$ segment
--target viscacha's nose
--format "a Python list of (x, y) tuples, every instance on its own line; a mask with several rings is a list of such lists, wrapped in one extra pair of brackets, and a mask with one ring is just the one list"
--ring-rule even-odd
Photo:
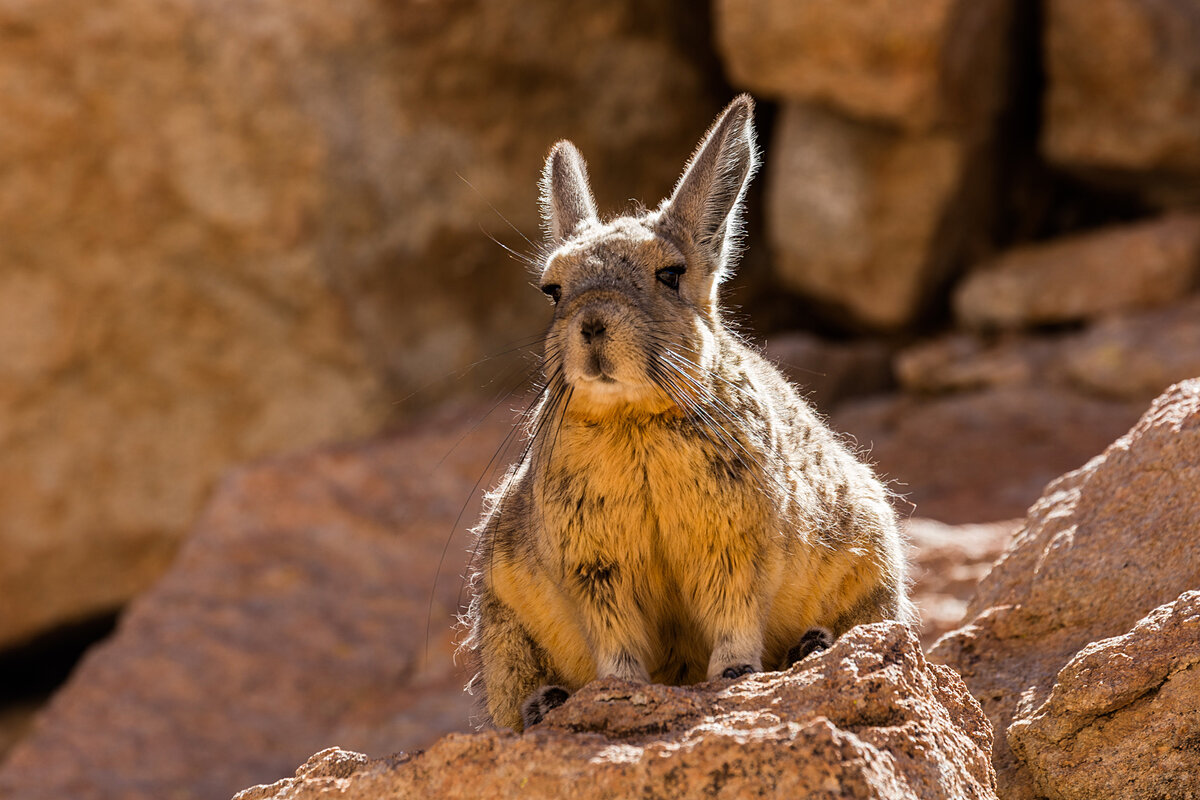
[(595, 317), (591, 317), (584, 320), (581, 324), (580, 330), (583, 338), (586, 343), (590, 344), (603, 338), (606, 330), (606, 326), (602, 319)]

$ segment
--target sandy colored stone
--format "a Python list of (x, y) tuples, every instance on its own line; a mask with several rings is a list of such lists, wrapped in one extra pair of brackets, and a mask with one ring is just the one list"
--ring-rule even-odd
[(1110, 397), (1148, 401), (1173, 383), (1200, 375), (1200, 297), (1194, 297), (1175, 305), (1150, 311), (1120, 315), (1099, 322), (1087, 331), (1069, 340), (1062, 353), (1060, 369), (1068, 380), (1087, 391)]
[(452, 662), (451, 628), (468, 547), (466, 529), (478, 513), (478, 488), (499, 478), (487, 465), (509, 431), (512, 416), (504, 405), (474, 429), (483, 411), (424, 420), (419, 427), (379, 441), (333, 447), (242, 468), (227, 476), (164, 579), (133, 602), (113, 636), (91, 650), (0, 769), (0, 798), (91, 800), (181, 800), (226, 797), (250, 783), (276, 781), (315, 750), (338, 743), (376, 755), (422, 747), (444, 732), (469, 729), (474, 702), (462, 692), (467, 678)]
[[(983, 581), (968, 608), (968, 623), (940, 640), (931, 650), (930, 659), (953, 666), (963, 677), (999, 732), (1007, 732), (1014, 720), (1030, 718), (1049, 698), (1057, 680), (1066, 688), (1078, 685), (1078, 674), (1062, 669), (1080, 653), (1081, 663), (1092, 663), (1085, 649), (1093, 642), (1125, 634), (1150, 612), (1200, 583), (1200, 380), (1175, 385), (1158, 398), (1135, 426), (1089, 463), (1050, 484), (1003, 557)], [(1000, 795), (1015, 800), (1037, 796), (1030, 772), (1010, 748), (1006, 734), (998, 733), (994, 754)], [(1073, 690), (1045, 709), (1051, 718), (1039, 724), (1044, 731), (1069, 721), (1053, 709), (1064, 704), (1086, 716), (1101, 686), (1080, 696), (1076, 707)], [(1139, 730), (1121, 737), (1116, 726), (1105, 739), (1122, 758), (1137, 758)], [(1146, 678), (1139, 668), (1129, 671), (1130, 686)], [(1194, 679), (1183, 672), (1173, 691)], [(1102, 648), (1111, 654), (1126, 645), (1109, 643)]]
[(939, 125), (985, 126), (1001, 104), (1005, 81), (1006, 49), (1011, 3), (1005, 0), (922, 0), (918, 2), (887, 0), (847, 3), (836, 0), (722, 0), (714, 5), (716, 40), (733, 84), (767, 96), (826, 104), (855, 117), (885, 122), (921, 133)]
[(890, 350), (883, 341), (872, 339), (843, 342), (831, 341), (810, 333), (794, 331), (770, 337), (765, 343), (764, 353), (802, 392), (807, 399), (820, 411), (827, 413), (846, 400), (888, 390), (894, 385)]
[(776, 273), (783, 286), (839, 310), (853, 324), (882, 329), (901, 327), (915, 319), (935, 282), (944, 276), (959, 242), (979, 220), (967, 220), (962, 195), (968, 191), (967, 147), (955, 137), (939, 134), (911, 137), (844, 119), (828, 111), (798, 103), (783, 106), (766, 163), (767, 231), (774, 252)]
[(833, 428), (850, 434), (899, 496), (899, 510), (953, 524), (986, 522), (1023, 516), (1047, 483), (1064, 471), (1079, 467), (1135, 422), (1141, 409), (1131, 404), (1090, 397), (1056, 387), (1005, 387), (927, 398), (896, 394), (844, 404), (832, 417)]
[(896, 376), (905, 391), (922, 394), (937, 394), (993, 388), (1029, 386), (1046, 382), (1048, 370), (1056, 352), (1055, 340), (1050, 337), (1036, 339), (1016, 336), (1006, 336), (994, 341), (986, 341), (973, 333), (956, 331), (937, 338), (917, 343), (899, 352), (894, 361)]
[(1126, 634), (1091, 643), (1074, 656), (1057, 675), (1049, 696), (1042, 706), (1015, 719), (1008, 732), (1008, 740), (1020, 759), (1029, 767), (1039, 791), (1054, 800), (1073, 798), (1141, 798), (1188, 797), (1200, 792), (1200, 712), (1195, 699), (1200, 696), (1200, 592), (1191, 591), (1149, 613)]
[(1123, 225), (1043, 243), (1014, 248), (970, 274), (956, 289), (952, 303), (959, 322), (977, 328), (1015, 328), (1087, 320), (1111, 313), (1164, 305), (1175, 301), (1195, 287), (1200, 279), (1200, 216), (1174, 215), (1158, 220)]
[(1069, 167), (1139, 172), (1141, 180), (1156, 178), (1155, 173), (1174, 173), (1184, 176), (1200, 174), (1200, 48), (1200, 13), (1190, 0), (1050, 0), (1046, 4), (1045, 46), (1048, 89), (1041, 149), (1050, 160)]
[(911, 597), (920, 612), (920, 638), (926, 648), (944, 634), (959, 627), (963, 622), (968, 600), (973, 596), (980, 580), (985, 577), (1004, 550), (1020, 525), (1021, 520), (1010, 520), (984, 524), (948, 525), (926, 518), (910, 518), (905, 523), (905, 532), (909, 542), (912, 586)]
[(805, 660), (786, 673), (766, 673), (691, 687), (634, 684), (613, 679), (592, 682), (524, 735), (494, 731), (446, 736), (423, 752), (373, 761), (342, 751), (319, 752), (290, 779), (242, 791), (237, 800), (304, 800), (334, 793), (348, 800), (383, 797), (512, 798), (690, 797), (939, 798), (993, 798), (993, 777), (988, 760), (991, 733), (977, 706), (952, 670), (928, 665), (912, 632), (894, 622), (857, 627), (842, 637), (831, 650)]
[[(670, 187), (680, 164), (720, 103), (708, 94), (702, 32), (680, 2), (621, 2), (567, 9), (556, 3), (351, 1), (214, 3), (197, 0), (0, 0), (0, 508), (0, 647), (26, 639), (42, 629), (117, 608), (161, 574), (219, 472), (232, 463), (376, 430), (387, 418), (447, 394), (487, 392), (488, 364), (460, 381), (434, 379), (541, 329), (548, 307), (522, 264), (512, 261), (481, 227), (517, 251), (534, 249), (497, 217), (489, 204), (537, 241), (536, 179), (549, 144), (569, 135), (593, 161), (593, 183), (606, 210), (634, 195), (655, 203)], [(399, 411), (396, 401), (433, 382)]]

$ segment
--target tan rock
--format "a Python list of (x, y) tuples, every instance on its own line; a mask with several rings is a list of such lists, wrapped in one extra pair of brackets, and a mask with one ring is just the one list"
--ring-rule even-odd
[(886, 391), (894, 385), (889, 348), (880, 340), (833, 342), (805, 332), (788, 332), (770, 337), (765, 344), (764, 352), (819, 410), (826, 413), (847, 399)]
[(1095, 455), (1138, 418), (1139, 408), (1128, 404), (1088, 397), (1056, 387), (1011, 387), (930, 398), (888, 396), (845, 404), (832, 417), (832, 426), (853, 436), (901, 498), (898, 507), (916, 514), (952, 524), (993, 521), (1021, 516), (1033, 503), (1046, 483), (1065, 470), (1076, 468)]
[(445, 737), (424, 752), (374, 762), (344, 751), (319, 752), (290, 779), (240, 792), (236, 800), (300, 800), (325, 796), (331, 790), (347, 800), (382, 797), (505, 798), (580, 798), (652, 796), (662, 798), (718, 797), (958, 798), (991, 798), (993, 776), (987, 759), (991, 734), (977, 706), (951, 670), (928, 666), (912, 633), (894, 622), (855, 627), (826, 652), (809, 658), (785, 673), (766, 673), (690, 687), (633, 684), (612, 679), (591, 683), (523, 736), (498, 731)]
[(1045, 51), (1048, 80), (1042, 150), (1050, 160), (1071, 167), (1132, 171), (1152, 179), (1155, 172), (1200, 174), (1200, 60), (1195, 42), (1200, 41), (1200, 19), (1193, 4), (1184, 0), (1093, 0), (1051, 0), (1046, 5)]
[(929, 646), (944, 634), (959, 627), (963, 622), (968, 600), (973, 596), (980, 580), (984, 578), (1006, 548), (1020, 526), (1021, 520), (1010, 520), (985, 524), (947, 525), (930, 519), (910, 518), (905, 522), (905, 531), (911, 547), (912, 588), (911, 596), (920, 613), (920, 635), (923, 645)]
[[(1015, 719), (1028, 719), (1046, 703), (1057, 680), (1064, 685), (1064, 694), (1045, 709), (1052, 718), (1038, 725), (1044, 730), (1071, 722), (1053, 709), (1066, 706), (1086, 717), (1103, 688), (1079, 696), (1078, 708), (1066, 688), (1078, 685), (1078, 673), (1063, 667), (1092, 642), (1126, 633), (1155, 608), (1200, 585), (1200, 401), (1200, 380), (1177, 384), (1157, 399), (1133, 429), (1085, 466), (1050, 483), (1006, 553), (980, 585), (968, 608), (969, 623), (937, 642), (929, 656), (958, 670), (998, 731), (1007, 731)], [(998, 735), (994, 753), (1000, 795), (1011, 799), (1037, 796), (1030, 771), (1011, 750), (1006, 736)], [(1105, 740), (1116, 747), (1122, 761), (1138, 758), (1140, 731), (1121, 736), (1115, 722)], [(1126, 688), (1136, 685), (1155, 669), (1149, 659), (1140, 678), (1134, 671)], [(1102, 645), (1105, 652), (1116, 652), (1127, 643)], [(1076, 665), (1092, 663), (1086, 649)]]
[(1048, 698), (1038, 709), (1019, 715), (1007, 731), (1014, 752), (1030, 769), (1038, 789), (1049, 798), (1141, 798), (1186, 797), (1200, 792), (1200, 716), (1196, 700), (1200, 695), (1200, 592), (1191, 591), (1149, 613), (1126, 634), (1087, 644), (1058, 674)]
[(939, 125), (964, 126), (986, 124), (1000, 106), (1005, 81), (1006, 49), (1011, 3), (1006, 0), (923, 0), (917, 3), (888, 0), (848, 3), (837, 0), (722, 0), (714, 5), (717, 41), (732, 83), (766, 96), (827, 104), (854, 117), (882, 121), (921, 133)]
[(1011, 328), (1086, 320), (1110, 313), (1164, 305), (1176, 300), (1196, 286), (1200, 273), (1200, 216), (1174, 215), (1158, 220), (1136, 223), (1013, 249), (969, 275), (954, 292), (954, 310), (959, 320), (966, 326)]
[(766, 163), (767, 227), (778, 277), (786, 287), (838, 309), (859, 325), (884, 329), (902, 327), (914, 319), (935, 282), (944, 276), (961, 236), (969, 234), (970, 222), (960, 217), (965, 206), (961, 196), (968, 189), (967, 150), (962, 141), (944, 134), (910, 137), (848, 120), (815, 107), (790, 102), (782, 110)]
[(1103, 320), (1084, 333), (1070, 339), (1063, 348), (1060, 369), (1068, 380), (1085, 390), (1106, 396), (1147, 402), (1173, 383), (1200, 375), (1200, 297), (1195, 297), (1177, 305), (1137, 314), (1126, 314)]
[(478, 514), (476, 482), (490, 483), (488, 462), (510, 429), (511, 415), (501, 409), (473, 430), (478, 413), (422, 421), (421, 427), (376, 442), (333, 447), (240, 469), (225, 479), (171, 569), (153, 588), (133, 601), (112, 638), (93, 648), (0, 769), (0, 797), (145, 800), (227, 797), (247, 784), (277, 780), (315, 750), (338, 742), (377, 755), (425, 746), (444, 732), (469, 729), (473, 705), (462, 689), (467, 679), (452, 663), (451, 629), (467, 553), (466, 522)]
[(934, 394), (990, 388), (1017, 387), (1045, 383), (1047, 372), (1056, 352), (1054, 339), (1046, 338), (1036, 339), (1010, 336), (994, 341), (986, 341), (980, 337), (967, 332), (955, 332), (916, 344), (898, 353), (895, 359), (895, 372), (902, 387), (910, 393)]
[[(0, 3), (0, 508), (0, 648), (50, 626), (117, 607), (160, 575), (218, 473), (230, 463), (376, 430), (395, 410), (394, 400), (540, 326), (547, 307), (525, 272), (478, 229), (485, 225), (507, 247), (532, 249), (492, 213), (489, 202), (535, 239), (535, 183), (546, 147), (562, 135), (574, 138), (598, 167), (592, 175), (603, 204), (635, 194), (656, 200), (669, 189), (679, 162), (715, 110), (683, 2), (622, 2), (568, 10), (553, 2), (316, 2), (211, 3), (200, 0), (10, 1)], [(435, 386), (428, 396), (446, 395), (449, 382)]]

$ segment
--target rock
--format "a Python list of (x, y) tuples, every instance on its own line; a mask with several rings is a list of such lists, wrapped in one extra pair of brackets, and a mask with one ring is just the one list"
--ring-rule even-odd
[(882, 341), (869, 339), (843, 342), (830, 341), (809, 333), (793, 331), (770, 337), (765, 344), (764, 352), (820, 411), (827, 413), (846, 399), (883, 392), (893, 387), (895, 382), (892, 374), (890, 349)]
[(833, 429), (848, 432), (876, 465), (877, 470), (903, 498), (899, 506), (914, 505), (913, 513), (951, 524), (993, 521), (1021, 516), (1036, 499), (1047, 482), (1065, 470), (1077, 467), (1101, 450), (1138, 418), (1138, 409), (1132, 405), (1089, 397), (1051, 386), (986, 390), (932, 398), (888, 396), (846, 404), (832, 416)]
[(778, 277), (784, 286), (835, 308), (857, 325), (880, 329), (900, 328), (914, 320), (932, 291), (945, 276), (964, 239), (971, 237), (981, 220), (968, 212), (971, 196), (979, 191), (978, 178), (968, 167), (969, 153), (962, 140), (940, 133), (912, 137), (841, 118), (831, 112), (791, 102), (783, 107), (767, 159), (767, 228)]
[(901, 386), (908, 392), (922, 394), (937, 394), (993, 388), (1019, 387), (1045, 383), (1049, 364), (1057, 351), (1053, 339), (1008, 336), (990, 342), (969, 332), (953, 332), (939, 338), (915, 344), (897, 354), (895, 361), (895, 371)]
[[(162, 572), (218, 474), (231, 463), (377, 430), (412, 390), (540, 326), (547, 312), (523, 265), (510, 262), (479, 226), (513, 249), (532, 249), (492, 213), (489, 202), (533, 239), (537, 228), (536, 183), (544, 153), (555, 139), (570, 135), (594, 162), (593, 179), (603, 205), (635, 195), (653, 202), (669, 190), (681, 160), (719, 105), (710, 95), (703, 32), (683, 0), (629, 1), (567, 9), (549, 0), (435, 4), (406, 1), (209, 3), (202, 0), (0, 2), (0, 392), (0, 648), (43, 629), (117, 608)], [(439, 398), (456, 385), (442, 382), (428, 393)]]
[(1200, 215), (1173, 215), (1157, 220), (1126, 225), (1013, 249), (969, 275), (956, 289), (953, 300), (956, 316), (965, 326), (1012, 328), (1086, 320), (1110, 313), (1159, 306), (1175, 301), (1195, 287), (1200, 276)]
[(963, 621), (968, 601), (973, 595), (979, 583), (1006, 548), (1022, 520), (1009, 520), (994, 523), (950, 526), (930, 519), (910, 518), (905, 523), (906, 534), (911, 547), (912, 585), (911, 596), (920, 613), (922, 645), (929, 646), (944, 634), (957, 628)]
[(313, 751), (337, 742), (375, 754), (422, 747), (444, 732), (468, 729), (473, 704), (462, 690), (467, 677), (452, 666), (451, 627), (466, 559), (465, 528), (479, 513), (472, 486), (497, 480), (486, 475), (489, 460), (510, 429), (510, 415), (500, 410), (473, 430), (478, 414), (464, 413), (424, 421), (416, 428), (376, 442), (330, 447), (237, 470), (225, 479), (167, 575), (132, 603), (114, 635), (89, 653), (0, 769), (0, 797), (135, 800), (227, 797), (248, 783), (276, 781)]
[(1200, 375), (1200, 296), (1173, 306), (1135, 314), (1125, 314), (1102, 320), (1087, 331), (1069, 340), (1063, 348), (1060, 368), (1066, 379), (1084, 390), (1109, 397), (1147, 402), (1173, 383)]
[(1049, 798), (1150, 798), (1195, 796), (1200, 790), (1200, 723), (1196, 702), (1200, 689), (1200, 592), (1192, 591), (1150, 613), (1125, 634), (1088, 644), (1058, 673), (1048, 699), (1036, 710), (1017, 716), (1007, 734), (1014, 751), (1031, 770), (1036, 787)]
[[(1033, 719), (1044, 706), (1047, 719), (1032, 726), (1025, 738), (1069, 729), (1072, 720), (1085, 720), (1105, 690), (1097, 684), (1089, 693), (1075, 693), (1081, 672), (1102, 653), (1135, 652), (1145, 659), (1126, 676), (1128, 684), (1112, 684), (1113, 692), (1131, 691), (1163, 662), (1151, 654), (1158, 644), (1134, 644), (1165, 623), (1157, 616), (1123, 642), (1107, 642), (1087, 650), (1089, 644), (1126, 633), (1150, 612), (1200, 584), (1200, 419), (1200, 380), (1177, 384), (1159, 397), (1131, 430), (1083, 467), (1050, 483), (1004, 556), (983, 581), (968, 607), (968, 623), (940, 640), (931, 650), (930, 658), (953, 667), (961, 674), (998, 731), (994, 755), (1000, 795), (1011, 799), (1036, 797), (1031, 771), (1010, 748), (1008, 731), (1015, 719)], [(1195, 755), (1171, 750), (1181, 739), (1141, 739), (1160, 727), (1129, 731), (1120, 726), (1146, 711), (1142, 700), (1109, 725), (1098, 721), (1077, 746), (1116, 746), (1113, 769), (1137, 761), (1150, 745), (1162, 747), (1164, 773), (1144, 778), (1141, 786), (1173, 776), (1171, 765), (1189, 757), (1195, 775)], [(1069, 766), (1065, 760), (1056, 766), (1037, 755), (1038, 769), (1047, 776)], [(1152, 795), (1126, 794), (1124, 782), (1103, 796), (1139, 797)], [(1056, 681), (1070, 691), (1047, 704)], [(1195, 680), (1181, 672), (1171, 692)], [(1163, 701), (1171, 709), (1174, 693)], [(1079, 654), (1076, 666), (1063, 669)], [(1087, 770), (1098, 768), (1089, 760)]]
[(1046, 5), (1045, 49), (1048, 84), (1041, 149), (1049, 160), (1068, 167), (1136, 173), (1138, 181), (1145, 182), (1172, 173), (1182, 180), (1200, 174), (1200, 53), (1195, 45), (1200, 38), (1200, 17), (1193, 3), (1183, 0), (1099, 0), (1088, 4), (1066, 0), (1051, 0)]
[(936, 126), (986, 126), (1001, 105), (1006, 81), (1008, 30), (1012, 4), (1006, 0), (926, 0), (918, 4), (881, 0), (864, 3), (843, 3), (836, 0), (722, 0), (714, 5), (717, 41), (732, 83), (763, 95), (829, 105), (853, 117), (884, 122), (923, 134)]
[(952, 670), (928, 666), (912, 633), (897, 623), (881, 623), (854, 628), (826, 652), (811, 657), (784, 673), (762, 673), (741, 679), (687, 687), (636, 684), (610, 679), (590, 683), (523, 736), (497, 731), (445, 737), (425, 751), (372, 762), (342, 751), (319, 752), (290, 779), (242, 791), (236, 800), (301, 800), (326, 796), (331, 789), (347, 800), (381, 797), (559, 798), (568, 786), (574, 799), (651, 796), (661, 798), (710, 797), (983, 798), (995, 797), (988, 757), (991, 735), (983, 716)]

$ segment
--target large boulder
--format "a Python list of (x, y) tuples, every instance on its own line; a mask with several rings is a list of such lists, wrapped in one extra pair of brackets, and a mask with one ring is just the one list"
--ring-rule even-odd
[(1166, 191), (1183, 190), (1196, 200), (1195, 177), (1200, 174), (1200, 49), (1200, 14), (1191, 0), (1050, 0), (1046, 4), (1045, 55), (1048, 82), (1042, 150), (1050, 160), (1071, 168), (1103, 171), (1110, 180), (1114, 172), (1125, 172), (1142, 185), (1167, 182)]
[(1008, 730), (1009, 743), (1032, 774), (1039, 790), (1051, 798), (1151, 798), (1196, 796), (1200, 791), (1200, 722), (1196, 701), (1200, 694), (1200, 591), (1191, 591), (1149, 613), (1127, 633), (1087, 645), (1058, 672), (1048, 698), (1041, 706), (1018, 715)]
[[(563, 7), (552, 0), (433, 3), (410, 0), (214, 3), (201, 0), (5, 1), (0, 4), (0, 503), (0, 648), (47, 627), (114, 609), (160, 574), (218, 473), (230, 463), (376, 430), (413, 389), (539, 328), (547, 309), (522, 264), (512, 262), (481, 228), (515, 251), (534, 251), (489, 206), (537, 241), (536, 182), (544, 152), (557, 137), (573, 137), (592, 160), (601, 205), (663, 196), (718, 103), (710, 96), (703, 27), (682, 0)], [(476, 383), (446, 382), (423, 395), (433, 398)]]
[(957, 318), (966, 326), (978, 328), (1015, 328), (1082, 321), (1108, 314), (1165, 305), (1179, 299), (1200, 282), (1200, 215), (1180, 214), (1159, 219), (1109, 228), (1043, 243), (1014, 248), (976, 270), (956, 288), (953, 303)]
[[(1050, 483), (1010, 546), (971, 600), (964, 626), (937, 642), (929, 657), (958, 670), (998, 731), (994, 756), (1001, 796), (1014, 799), (1040, 796), (1138, 798), (1182, 796), (1200, 770), (1200, 757), (1194, 747), (1195, 648), (1195, 597), (1179, 597), (1200, 584), (1200, 380), (1176, 384), (1158, 399), (1131, 430), (1085, 466)], [(1151, 724), (1147, 712), (1158, 708), (1167, 715)], [(1101, 790), (1099, 776), (1120, 776)], [(1180, 709), (1182, 729), (1167, 723)], [(1097, 772), (1096, 754), (1112, 760)]]
[(911, 323), (923, 309), (933, 289), (945, 279), (955, 258), (980, 223), (975, 202), (980, 192), (979, 175), (970, 165), (971, 150), (959, 137), (940, 132), (912, 136), (851, 120), (819, 107), (788, 102), (780, 114), (766, 161), (767, 231), (774, 252), (776, 273), (784, 286), (833, 308), (856, 325), (879, 329), (895, 329)]
[(1141, 406), (1089, 396), (1058, 387), (1005, 386), (934, 397), (891, 395), (844, 404), (832, 415), (833, 428), (850, 434), (901, 498), (900, 506), (918, 515), (953, 524), (989, 522), (1023, 516), (1049, 480), (1086, 462), (1136, 421)]
[(317, 749), (337, 743), (378, 754), (424, 746), (446, 731), (467, 730), (473, 706), (462, 690), (467, 678), (452, 666), (451, 626), (458, 605), (467, 546), (463, 528), (479, 513), (472, 487), (494, 480), (488, 463), (511, 429), (511, 415), (498, 411), (475, 428), (476, 413), (423, 421), (419, 429), (362, 445), (332, 447), (239, 469), (225, 479), (167, 575), (130, 605), (115, 634), (90, 652), (0, 769), (0, 797), (91, 800), (224, 798), (248, 784), (276, 780)]
[(1007, 62), (1008, 26), (1013, 4), (1008, 0), (881, 0), (847, 3), (836, 0), (721, 0), (714, 5), (716, 39), (732, 82), (764, 95), (831, 106), (851, 116), (886, 123), (915, 132), (926, 132), (935, 127), (985, 126), (1003, 102)]
[(988, 754), (992, 735), (985, 719), (952, 670), (927, 664), (911, 631), (895, 622), (854, 628), (826, 652), (809, 658), (784, 673), (767, 673), (691, 687), (633, 684), (612, 679), (591, 683), (523, 735), (495, 731), (445, 737), (423, 752), (373, 761), (341, 750), (318, 753), (290, 779), (240, 792), (236, 800), (315, 800), (333, 790), (345, 800), (385, 797), (496, 798), (578, 798), (644, 797), (884, 798), (888, 799), (995, 798)]

